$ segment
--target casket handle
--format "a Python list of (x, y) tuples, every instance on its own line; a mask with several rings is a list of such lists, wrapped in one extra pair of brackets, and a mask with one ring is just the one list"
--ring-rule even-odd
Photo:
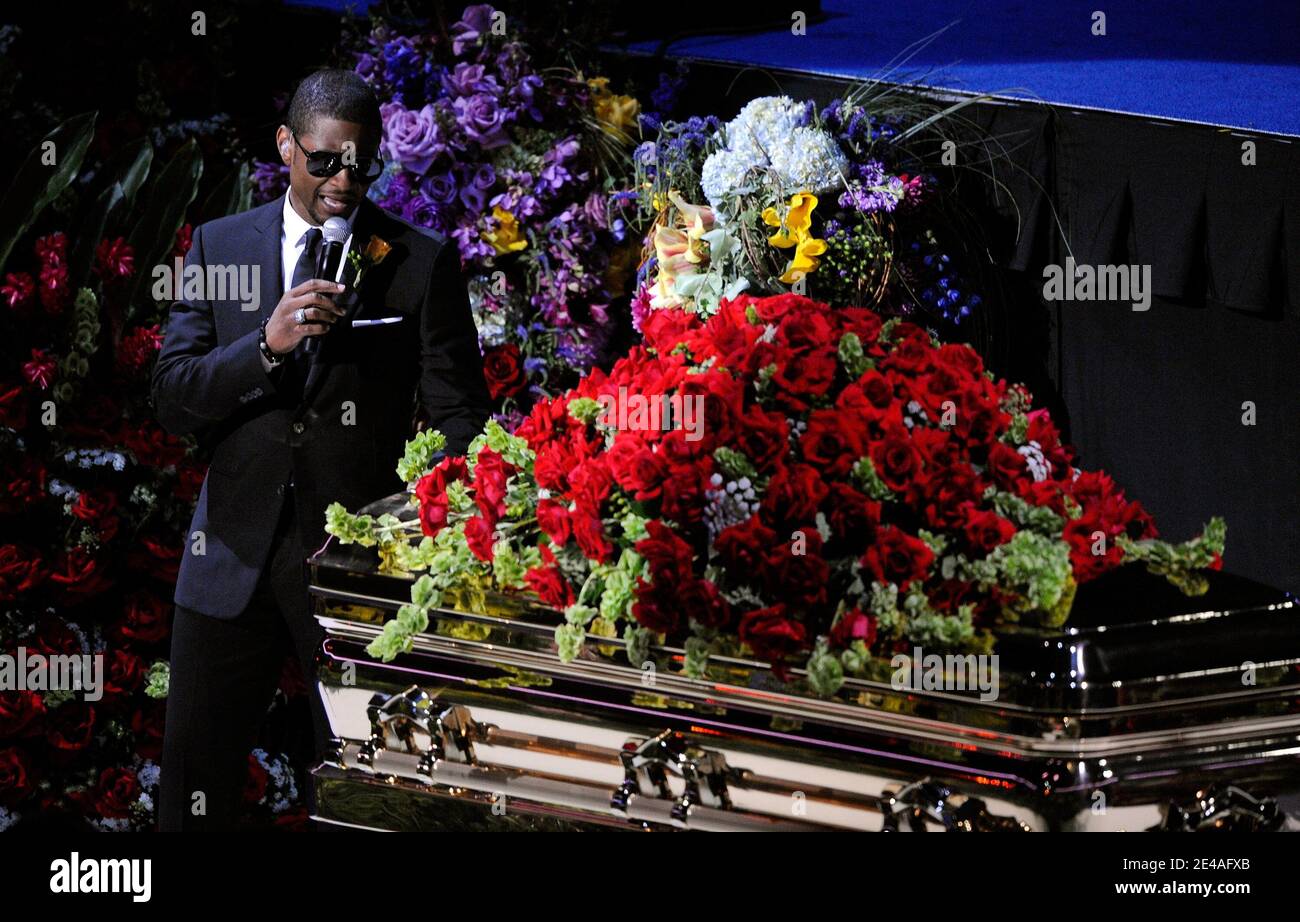
[(428, 746), (422, 753), (416, 771), (427, 776), (432, 774), (434, 763), (447, 758), (447, 743), (451, 742), (463, 756), (466, 764), (478, 764), (473, 741), (484, 739), (491, 728), (475, 720), (469, 708), (460, 704), (439, 708), (434, 698), (416, 684), (391, 697), (380, 692), (373, 695), (367, 708), (371, 729), (369, 738), (361, 745), (357, 757), (359, 767), (372, 770), (377, 752), (387, 748), (387, 737), (390, 732), (405, 744), (406, 751), (413, 754), (420, 751), (414, 739), (414, 730), (423, 730), (431, 738)]
[(936, 823), (946, 831), (1030, 831), (1026, 824), (1011, 817), (999, 816), (990, 812), (982, 799), (960, 795), (942, 784), (927, 778), (907, 785), (895, 792), (887, 789), (880, 798), (880, 807), (883, 818), (881, 832), (900, 832), (900, 823), (906, 819), (909, 831), (920, 832), (926, 831), (928, 822)]
[(1196, 793), (1191, 803), (1183, 806), (1170, 801), (1167, 807), (1164, 819), (1146, 831), (1184, 832), (1229, 830), (1258, 832), (1277, 831), (1286, 822), (1286, 815), (1271, 798), (1255, 798), (1240, 787), (1230, 785), (1213, 785)]
[(723, 754), (692, 745), (681, 733), (670, 729), (648, 739), (631, 738), (626, 741), (620, 753), (625, 778), (611, 796), (611, 808), (627, 817), (632, 795), (645, 796), (641, 782), (643, 774), (659, 799), (671, 799), (672, 795), (667, 778), (669, 772), (682, 778), (685, 788), (683, 794), (674, 799), (671, 815), (672, 825), (687, 829), (691, 808), (703, 802), (702, 783), (706, 786), (718, 809), (732, 809), (727, 780), (740, 774), (728, 766)]

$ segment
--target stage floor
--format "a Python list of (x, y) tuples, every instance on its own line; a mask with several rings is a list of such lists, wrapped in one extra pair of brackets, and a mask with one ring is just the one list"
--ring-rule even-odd
[[(788, 68), (836, 76), (871, 78), (889, 71), (891, 82), (912, 82), (962, 91), (1034, 98), (1061, 105), (1093, 108), (1300, 136), (1300, 5), (1293, 0), (1232, 4), (1211, 0), (1157, 0), (1099, 5), (1093, 0), (1057, 0), (1043, 4), (998, 0), (918, 0), (904, 4), (882, 4), (865, 0), (822, 0), (823, 18), (808, 24), (806, 36), (793, 36), (788, 28), (751, 34), (699, 35), (671, 41), (666, 50), (672, 56)], [(1106, 35), (1092, 35), (1093, 10), (1106, 11)], [(652, 53), (661, 47), (659, 40), (633, 44), (629, 50)], [(908, 48), (953, 24), (900, 64)], [(737, 19), (738, 30), (753, 23)]]

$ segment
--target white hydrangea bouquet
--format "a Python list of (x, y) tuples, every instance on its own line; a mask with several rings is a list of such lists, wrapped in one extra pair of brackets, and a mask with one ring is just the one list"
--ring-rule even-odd
[(640, 205), (649, 223), (632, 317), (639, 330), (648, 310), (685, 306), (706, 317), (715, 314), (721, 301), (745, 292), (758, 296), (793, 291), (839, 306), (863, 305), (934, 327), (961, 323), (981, 302), (961, 273), (957, 249), (944, 246), (942, 186), (931, 167), (936, 144), (949, 134), (970, 140), (974, 129), (956, 114), (964, 102), (946, 109), (872, 84), (822, 107), (784, 95), (753, 98), (728, 122), (710, 116), (663, 124), (656, 139), (642, 143), (634, 154)]

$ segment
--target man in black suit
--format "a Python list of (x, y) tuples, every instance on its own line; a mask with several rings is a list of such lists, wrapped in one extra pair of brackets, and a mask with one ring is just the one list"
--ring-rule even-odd
[[(351, 71), (323, 71), (304, 79), (277, 134), (277, 147), (290, 172), (290, 189), (283, 199), (196, 227), (185, 267), (231, 267), (260, 273), (260, 305), (240, 304), (238, 293), (209, 291), (174, 303), (152, 383), (158, 419), (172, 434), (194, 433), (213, 446), (212, 462), (199, 496), (177, 582), (159, 809), (160, 829), (227, 828), (238, 816), (255, 732), (276, 687), (286, 643), (291, 643), (308, 678), (316, 746), (321, 753), (330, 734), (312, 675), (322, 633), (309, 611), (303, 560), (325, 543), (324, 510), (335, 499), (352, 509), (404, 488), (394, 472), (420, 403), (428, 425), (446, 434), (448, 453), (463, 453), (491, 410), (475, 331), (455, 244), (384, 213), (365, 198), (366, 188), (383, 170), (377, 155), (383, 127), (373, 91)], [(350, 250), (387, 254), (361, 265), (345, 259), (334, 281), (313, 278), (321, 226), (331, 216), (348, 221)], [(304, 346), (319, 336), (317, 353)]]

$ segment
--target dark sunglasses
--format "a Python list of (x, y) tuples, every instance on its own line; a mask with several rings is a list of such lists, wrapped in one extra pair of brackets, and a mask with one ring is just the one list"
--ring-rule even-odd
[(323, 151), (308, 152), (294, 134), (293, 138), (295, 143), (305, 156), (307, 172), (313, 177), (326, 178), (334, 175), (346, 166), (354, 180), (370, 182), (378, 178), (384, 170), (384, 162), (377, 157), (356, 157), (354, 163), (345, 165), (343, 152)]

